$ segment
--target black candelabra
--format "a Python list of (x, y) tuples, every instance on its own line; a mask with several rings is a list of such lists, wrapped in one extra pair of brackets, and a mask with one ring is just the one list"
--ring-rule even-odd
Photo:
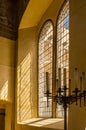
[[(59, 76), (58, 80), (56, 80), (57, 83), (56, 92), (53, 96), (51, 92), (50, 94), (49, 87), (49, 74), (50, 73), (46, 72), (46, 90), (45, 94), (47, 98), (47, 105), (48, 103), (48, 99), (53, 98), (51, 99), (60, 105), (62, 105), (64, 110), (64, 130), (67, 130), (67, 108), (72, 104), (75, 102), (77, 106), (78, 103), (78, 99), (80, 102), (80, 106), (81, 108), (82, 98), (84, 102), (84, 106), (86, 106), (86, 96), (85, 81), (85, 74), (86, 73), (82, 72), (82, 76), (80, 76), (80, 80), (78, 82), (78, 70), (79, 69), (75, 68), (74, 75), (74, 88), (75, 88), (71, 93), (71, 81), (69, 78), (69, 87), (66, 86), (66, 69), (64, 69), (64, 84), (62, 88), (61, 85), (61, 70), (59, 67), (58, 74), (58, 78)], [(81, 87), (78, 87), (79, 86)]]

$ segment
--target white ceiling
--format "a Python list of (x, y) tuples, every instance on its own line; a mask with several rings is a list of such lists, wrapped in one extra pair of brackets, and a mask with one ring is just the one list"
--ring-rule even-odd
[(23, 16), (22, 17), (20, 24), (19, 29), (24, 28), (35, 26), (37, 25), (40, 20), (42, 16), (45, 12), (46, 10), (49, 6), (53, 0), (30, 0), (30, 2), (28, 4)]

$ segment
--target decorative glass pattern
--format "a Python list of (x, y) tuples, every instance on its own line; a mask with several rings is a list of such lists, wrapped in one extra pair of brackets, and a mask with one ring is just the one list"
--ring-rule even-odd
[[(39, 61), (38, 76), (39, 76), (38, 79), (39, 92), (38, 94), (39, 98), (38, 96), (39, 102), (38, 108), (39, 112), (39, 117), (51, 117), (52, 115), (52, 100), (50, 99), (49, 98), (47, 102), (47, 97), (45, 97), (44, 93), (48, 88), (51, 93), (52, 91), (52, 62), (53, 46), (53, 26), (51, 22), (52, 21), (47, 21), (44, 25), (41, 31), (39, 39)], [(48, 75), (48, 87), (47, 89), (46, 82), (47, 82), (46, 79), (46, 72)]]
[[(66, 68), (66, 84), (68, 88), (68, 84), (69, 80), (68, 82), (69, 76), (69, 1), (66, 1), (66, 2), (63, 7), (58, 18), (57, 25), (57, 68), (56, 66), (57, 70), (57, 80), (58, 78), (58, 68), (61, 68), (61, 87), (63, 87), (63, 77), (64, 79), (63, 72), (64, 68)], [(63, 107), (62, 106), (57, 104), (57, 117), (63, 117), (64, 113), (63, 111)]]

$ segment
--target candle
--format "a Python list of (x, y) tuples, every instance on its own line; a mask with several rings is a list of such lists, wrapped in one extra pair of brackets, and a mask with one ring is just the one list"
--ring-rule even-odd
[(76, 89), (78, 86), (78, 70), (79, 69), (75, 68), (74, 75), (74, 85)]
[(50, 90), (49, 89), (49, 74), (50, 73), (46, 72), (46, 91)]
[(59, 68), (58, 71), (58, 78), (59, 80), (58, 81), (58, 85), (60, 89), (61, 87), (61, 68)]
[(56, 79), (56, 92), (58, 89), (58, 79)]
[(82, 72), (82, 87), (84, 91), (85, 89), (85, 72)]
[(82, 76), (80, 76), (80, 89), (81, 93), (83, 88), (82, 87)]
[(63, 83), (64, 81), (64, 86), (66, 86), (66, 68), (64, 68), (64, 78)]
[(71, 94), (71, 79), (69, 79), (69, 97)]

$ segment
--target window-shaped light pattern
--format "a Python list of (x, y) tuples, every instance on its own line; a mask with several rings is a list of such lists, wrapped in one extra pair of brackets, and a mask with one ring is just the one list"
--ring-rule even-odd
[(31, 119), (31, 112), (32, 114), (31, 109), (31, 103), (32, 105), (31, 100), (31, 56), (29, 53), (20, 64), (17, 69), (17, 122), (22, 122), (28, 120), (30, 117)]
[[(8, 100), (8, 81), (3, 81), (1, 85), (2, 87), (0, 89), (0, 99), (4, 100)], [(4, 82), (4, 83), (3, 84), (3, 82)]]
[[(51, 21), (47, 21), (44, 25), (41, 31), (39, 39), (39, 65), (38, 74), (39, 72), (38, 76), (39, 92), (39, 104), (38, 108), (39, 112), (37, 113), (39, 113), (39, 117), (51, 117), (52, 115), (52, 101), (50, 98), (47, 103), (47, 97), (44, 96), (46, 95), (44, 94), (48, 88), (51, 93), (52, 91), (52, 61), (53, 45), (53, 26)], [(46, 76), (48, 73), (48, 80), (47, 82), (46, 77)], [(46, 84), (47, 84), (47, 83), (48, 82), (48, 87)]]
[[(66, 2), (63, 7), (59, 15), (57, 22), (57, 68), (56, 66), (57, 70), (57, 79), (59, 78), (58, 75), (58, 68), (61, 68), (61, 87), (62, 87), (64, 86), (63, 81), (64, 77), (63, 72), (64, 72), (64, 68), (66, 68), (66, 85), (68, 88), (69, 74), (69, 1), (66, 1)], [(57, 104), (57, 117), (63, 117), (64, 113), (63, 108), (62, 106)]]

